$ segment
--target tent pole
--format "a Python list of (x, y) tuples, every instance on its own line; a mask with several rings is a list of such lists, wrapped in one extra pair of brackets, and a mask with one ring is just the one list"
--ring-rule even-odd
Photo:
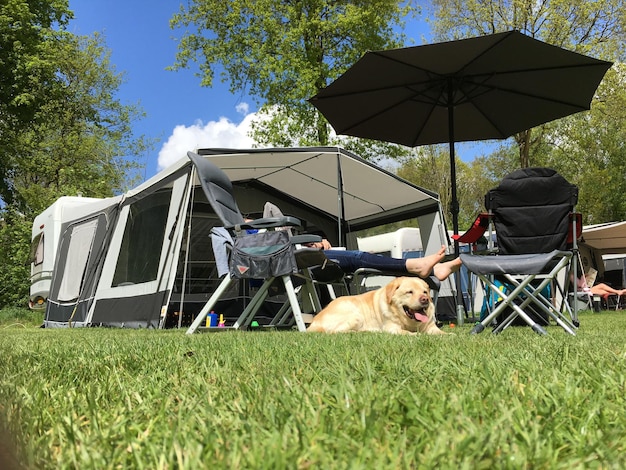
[(181, 290), (181, 296), (179, 306), (178, 329), (182, 328), (182, 323), (185, 293), (187, 278), (188, 265), (190, 253), (190, 243), (193, 212), (193, 205), (195, 194), (193, 182), (196, 170), (193, 166), (190, 176), (190, 197), (188, 201), (188, 222), (186, 243), (185, 256), (183, 271), (183, 276)]
[(343, 221), (345, 217), (345, 210), (343, 198), (343, 183), (341, 163), (341, 156), (339, 152), (337, 154), (337, 170), (338, 180), (337, 184), (338, 196), (338, 242), (340, 246), (346, 247), (346, 243), (345, 236), (343, 232)]

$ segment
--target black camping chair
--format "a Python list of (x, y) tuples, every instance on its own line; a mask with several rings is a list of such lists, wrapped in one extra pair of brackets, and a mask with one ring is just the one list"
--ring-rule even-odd
[[(233, 283), (243, 279), (262, 279), (263, 283), (231, 328), (237, 329), (248, 327), (256, 314), (268, 297), (278, 292), (286, 294), (288, 299), (286, 306), (273, 319), (269, 326), (282, 326), (287, 321), (287, 317), (293, 320), (300, 331), (304, 331), (306, 328), (292, 276), (300, 276), (303, 281), (300, 296), (307, 295), (315, 310), (319, 311), (321, 307), (311, 275), (312, 269), (324, 269), (329, 263), (322, 251), (310, 248), (296, 249), (297, 244), (320, 241), (321, 237), (313, 235), (292, 235), (285, 228), (297, 228), (301, 225), (299, 219), (289, 216), (262, 218), (246, 222), (234, 198), (230, 179), (222, 170), (208, 160), (192, 152), (188, 152), (188, 156), (195, 167), (199, 180), (207, 199), (223, 226), (232, 243), (228, 248), (229, 275), (226, 275), (194, 320), (186, 334), (191, 334), (200, 328), (207, 315)], [(265, 231), (256, 233), (248, 233), (248, 230), (261, 230)]]
[[(574, 335), (578, 325), (576, 307), (572, 310), (567, 300), (568, 285), (576, 276), (576, 263), (571, 260), (577, 251), (576, 236), (570, 236), (579, 232), (575, 225), (580, 219), (572, 214), (578, 197), (578, 188), (568, 182), (554, 170), (547, 168), (526, 168), (514, 172), (505, 177), (497, 188), (489, 191), (485, 197), (485, 205), (495, 229), (497, 244), (497, 254), (460, 254), (461, 260), (470, 272), (476, 274), (485, 288), (485, 297), (495, 292), (501, 300), (481, 322), (475, 325), (471, 332), (475, 334), (484, 330), (489, 324), (496, 323), (493, 333), (497, 333), (518, 321), (528, 324), (538, 334), (547, 334), (544, 326), (552, 319), (567, 332)], [(559, 294), (561, 301), (553, 303), (550, 297)]]

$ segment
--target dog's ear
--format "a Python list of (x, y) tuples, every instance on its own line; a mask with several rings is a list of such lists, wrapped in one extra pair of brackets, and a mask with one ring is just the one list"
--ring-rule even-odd
[(394, 278), (392, 281), (387, 284), (385, 288), (385, 292), (387, 303), (390, 303), (393, 296), (396, 290), (399, 288), (402, 281), (402, 278)]

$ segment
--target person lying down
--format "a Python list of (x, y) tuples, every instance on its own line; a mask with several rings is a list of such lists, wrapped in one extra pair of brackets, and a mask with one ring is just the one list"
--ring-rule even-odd
[(443, 263), (446, 249), (444, 245), (437, 253), (419, 258), (400, 259), (373, 253), (357, 250), (335, 250), (325, 238), (320, 242), (307, 244), (307, 246), (322, 249), (328, 259), (337, 263), (344, 272), (353, 272), (360, 268), (367, 268), (380, 270), (391, 274), (404, 275), (416, 275), (422, 278), (426, 278), (433, 275), (441, 281), (445, 280), (453, 273), (459, 270), (461, 266), (461, 261), (458, 257)]
[[(328, 240), (324, 238), (319, 242), (306, 244), (306, 246), (322, 249), (329, 260), (336, 262), (344, 272), (353, 272), (360, 268), (375, 269), (397, 275), (416, 275), (422, 278), (426, 278), (433, 275), (441, 281), (445, 280), (453, 273), (459, 270), (461, 266), (461, 261), (459, 257), (446, 262), (442, 262), (445, 257), (445, 245), (437, 253), (419, 258), (400, 259), (358, 250), (338, 250), (333, 248)], [(263, 217), (282, 217), (284, 213), (275, 205), (266, 201), (263, 213)]]

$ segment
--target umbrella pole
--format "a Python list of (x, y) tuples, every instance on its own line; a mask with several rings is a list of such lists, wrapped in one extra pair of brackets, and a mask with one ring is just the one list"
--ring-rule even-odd
[[(459, 205), (457, 197), (456, 178), (454, 122), (453, 85), (450, 81), (448, 88), (448, 113), (449, 135), (450, 168), (451, 178), (451, 200), (450, 209), (452, 214), (453, 224), (453, 232), (456, 236), (459, 231), (458, 217), (459, 213)], [(465, 315), (464, 309), (460, 270), (454, 274), (456, 287), (456, 302), (457, 324), (463, 324)], [(460, 249), (458, 240), (454, 240), (454, 252), (456, 258), (460, 253)]]

